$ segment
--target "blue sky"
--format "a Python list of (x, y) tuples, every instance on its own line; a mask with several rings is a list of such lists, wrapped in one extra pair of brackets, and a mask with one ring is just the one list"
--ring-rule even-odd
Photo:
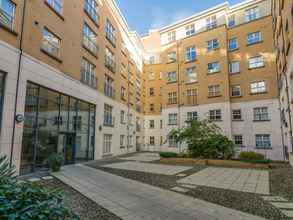
[[(192, 15), (203, 10), (224, 2), (224, 0), (116, 0), (129, 25), (132, 30), (136, 30), (140, 35), (147, 33), (149, 29), (162, 27), (162, 26), (173, 23), (175, 21)], [(243, 1), (244, 0), (229, 0), (229, 3), (233, 5)]]

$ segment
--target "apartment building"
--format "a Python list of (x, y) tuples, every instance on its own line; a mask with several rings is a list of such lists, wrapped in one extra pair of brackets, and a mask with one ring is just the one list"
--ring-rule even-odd
[(274, 0), (272, 4), (273, 10), (273, 37), (275, 45), (276, 60), (276, 64), (278, 76), (279, 84), (280, 106), (281, 115), (282, 135), (283, 140), (285, 148), (286, 156), (290, 155), (289, 152), (291, 152), (291, 158), (293, 150), (292, 127), (293, 118), (292, 120), (293, 88), (293, 51), (292, 47), (293, 43), (293, 2), (289, 0)]
[(141, 39), (145, 50), (146, 65), (144, 66), (145, 86), (144, 110), (145, 116), (145, 149), (150, 150), (179, 152), (185, 150), (186, 146), (176, 143), (175, 139), (167, 134), (173, 129), (185, 127), (194, 119), (202, 119), (206, 118), (213, 121), (221, 128), (223, 133), (232, 139), (237, 146), (237, 152), (246, 151), (254, 151), (262, 153), (268, 158), (279, 160), (283, 160), (285, 156), (282, 142), (277, 81), (277, 71), (272, 26), (273, 19), (272, 14), (272, 2), (268, 0), (248, 0), (231, 7), (227, 2), (206, 10), (157, 30), (152, 30)]
[(54, 152), (64, 153), (67, 164), (94, 159), (136, 151), (139, 146), (142, 133), (141, 125), (142, 117), (142, 86), (143, 48), (138, 35), (130, 30), (124, 18), (114, 0), (44, 0), (40, 1), (18, 0), (0, 0), (0, 68), (1, 84), (1, 123), (0, 152), (7, 155), (11, 162), (15, 164), (21, 174), (31, 172), (43, 167), (48, 156)]

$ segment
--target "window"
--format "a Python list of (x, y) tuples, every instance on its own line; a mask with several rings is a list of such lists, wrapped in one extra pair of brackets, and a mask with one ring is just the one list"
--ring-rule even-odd
[(84, 23), (83, 30), (83, 46), (86, 48), (96, 56), (98, 55), (98, 49), (96, 44), (97, 40), (97, 36), (92, 30), (86, 23)]
[(238, 119), (238, 121), (241, 120), (242, 120), (241, 109), (235, 109), (237, 110), (232, 110), (232, 120), (236, 121), (235, 120), (237, 121)]
[(177, 113), (170, 113), (168, 116), (168, 124), (171, 125), (177, 125)]
[(260, 16), (260, 11), (258, 7), (254, 7), (256, 8), (252, 8), (248, 10), (246, 10), (245, 15), (245, 21), (248, 22), (252, 21), (259, 18)]
[(114, 126), (114, 119), (112, 114), (113, 108), (113, 107), (107, 104), (104, 104), (104, 125), (107, 126)]
[(228, 22), (228, 27), (234, 27), (236, 23), (235, 20), (235, 15), (231, 15), (230, 17), (229, 15)]
[(177, 58), (176, 53), (175, 51), (168, 53), (167, 57), (168, 55), (168, 62), (175, 62)]
[(128, 121), (130, 125), (133, 125), (132, 120), (133, 120), (133, 116), (131, 112), (129, 115), (128, 113)]
[(110, 43), (114, 46), (116, 45), (115, 29), (114, 27), (108, 19), (106, 21), (106, 35), (107, 41), (108, 39)]
[(115, 72), (116, 70), (116, 65), (114, 53), (109, 49), (106, 46), (105, 51), (105, 65), (110, 71)]
[(154, 64), (155, 62), (155, 57), (154, 56), (150, 56), (149, 59), (149, 64)]
[(191, 25), (188, 25), (185, 27), (186, 31), (186, 36), (190, 36), (195, 34), (195, 25), (193, 24), (189, 24)]
[(167, 36), (168, 34), (167, 38), (168, 36), (168, 43), (175, 41), (176, 41), (176, 31), (170, 31), (172, 32), (168, 32)]
[(196, 68), (195, 66), (193, 67), (187, 68), (186, 71), (186, 82), (189, 83), (197, 82), (197, 77)]
[(254, 121), (265, 121), (269, 120), (269, 118), (268, 107), (258, 107), (253, 109), (254, 117)]
[(47, 3), (59, 14), (63, 13), (62, 12), (63, 0), (46, 0)]
[(0, 0), (0, 23), (6, 26), (11, 29), (13, 29), (14, 25), (14, 21), (16, 5), (10, 0)]
[(255, 82), (250, 84), (250, 92), (253, 94), (261, 93), (266, 92), (266, 83), (263, 81), (259, 81), (261, 82)]
[(220, 89), (220, 85), (212, 85), (208, 87), (208, 95), (209, 97), (213, 97), (220, 96), (221, 94)]
[(228, 45), (228, 49), (230, 50), (234, 50), (238, 48), (238, 43), (237, 38), (231, 38), (233, 39), (229, 39)]
[(243, 136), (241, 135), (235, 135), (233, 136), (234, 142), (234, 144), (238, 147), (243, 147)]
[(177, 92), (172, 92), (168, 93), (168, 102), (169, 106), (171, 104), (176, 104), (177, 102)]
[(164, 145), (163, 144), (163, 138), (164, 137), (160, 136), (160, 146)]
[(206, 28), (208, 29), (212, 29), (216, 27), (217, 27), (217, 19), (215, 15), (213, 16), (212, 16), (206, 19)]
[(149, 144), (152, 146), (156, 145), (155, 144), (155, 137), (154, 136), (150, 136)]
[(187, 112), (187, 122), (192, 122), (190, 121), (197, 120), (198, 119), (198, 115), (196, 111), (192, 112)]
[(110, 77), (106, 75), (105, 74), (104, 90), (104, 94), (109, 97), (114, 98), (115, 98), (114, 80)]
[(229, 63), (229, 72), (230, 74), (239, 73), (240, 71), (240, 62), (239, 61), (236, 61)]
[(123, 87), (121, 87), (121, 92), (120, 96), (122, 100), (126, 101), (126, 89)]
[(215, 110), (209, 110), (209, 120), (213, 121), (217, 121), (222, 120), (221, 111), (222, 110), (219, 109)]
[(164, 128), (163, 127), (163, 122), (164, 121), (160, 120), (160, 129)]
[(133, 136), (131, 135), (127, 137), (129, 138), (128, 139), (129, 147), (133, 146)]
[(154, 96), (155, 95), (154, 88), (153, 87), (149, 89), (149, 94), (150, 96)]
[(112, 139), (112, 135), (110, 134), (104, 134), (103, 141), (103, 154), (110, 154), (111, 152)]
[(261, 148), (261, 149), (265, 148), (263, 149), (269, 148), (270, 150), (271, 146), (271, 138), (269, 134), (256, 134), (255, 136), (256, 144), (256, 148)]
[(150, 105), (150, 111), (153, 112), (155, 110), (154, 105), (152, 102)]
[(125, 124), (125, 111), (121, 110), (120, 115), (120, 122), (121, 124)]
[(177, 80), (176, 72), (174, 71), (172, 72), (168, 72), (167, 75), (167, 81), (170, 82), (176, 82)]
[(98, 14), (97, 9), (98, 11), (98, 6), (95, 0), (85, 0), (85, 3), (84, 8), (86, 12), (95, 23), (98, 24), (99, 17)]
[(124, 145), (125, 135), (120, 135), (120, 147), (123, 147)]
[(187, 100), (186, 100), (188, 105), (196, 105), (197, 103), (197, 90), (195, 89), (188, 89), (186, 92), (186, 96)]
[(168, 137), (169, 147), (172, 148), (176, 148), (177, 146), (177, 141), (175, 136), (170, 136)]
[(155, 121), (153, 120), (149, 120), (149, 127), (150, 129), (154, 129), (155, 127)]
[(91, 63), (87, 60), (83, 58), (82, 60), (81, 67), (81, 82), (82, 82), (93, 88), (97, 88), (97, 79), (95, 69), (96, 67)]
[(249, 57), (248, 64), (249, 69), (260, 68), (260, 67), (264, 67), (264, 60), (263, 56), (259, 56), (250, 58)]
[(248, 45), (257, 43), (262, 41), (262, 36), (260, 31), (256, 32), (247, 34), (247, 43)]
[(241, 96), (241, 89), (240, 85), (233, 85), (235, 86), (231, 86), (231, 96), (233, 97), (237, 97)]
[(47, 52), (48, 53), (55, 57), (59, 57), (60, 53), (60, 48), (61, 40), (55, 35), (48, 30), (49, 29), (44, 28), (43, 31), (43, 39), (41, 48)]
[(208, 73), (215, 73), (220, 71), (220, 66), (219, 62), (214, 62), (212, 63), (208, 63)]
[(215, 39), (207, 41), (208, 48), (208, 52), (209, 51), (219, 48), (219, 43), (217, 39)]
[(186, 50), (186, 62), (194, 61), (196, 58), (196, 50), (195, 46), (190, 46), (192, 47), (187, 47)]

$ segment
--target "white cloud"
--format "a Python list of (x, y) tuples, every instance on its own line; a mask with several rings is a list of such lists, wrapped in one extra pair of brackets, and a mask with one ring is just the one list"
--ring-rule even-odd
[(160, 7), (153, 7), (150, 12), (151, 25), (150, 28), (153, 29), (161, 28), (162, 27), (173, 23), (184, 18), (191, 16), (193, 13), (191, 10), (187, 9), (180, 9), (174, 13), (167, 11), (164, 9)]
[(192, 15), (194, 13), (189, 9), (180, 9), (174, 13), (166, 11), (160, 7), (153, 7), (151, 10), (150, 15), (150, 19), (152, 20), (150, 29), (155, 29), (160, 28), (162, 27), (173, 23), (177, 21)]

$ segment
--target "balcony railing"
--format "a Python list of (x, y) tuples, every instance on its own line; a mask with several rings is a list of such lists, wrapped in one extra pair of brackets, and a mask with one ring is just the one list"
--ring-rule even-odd
[(111, 72), (115, 73), (116, 71), (116, 62), (108, 56), (106, 54), (105, 56), (105, 65)]
[(81, 82), (95, 89), (97, 88), (98, 81), (97, 77), (83, 69), (81, 71)]
[(13, 29), (13, 25), (14, 17), (7, 13), (3, 10), (0, 7), (0, 23), (4, 25), (10, 29)]
[(110, 85), (107, 83), (105, 83), (104, 86), (104, 91), (105, 95), (114, 99), (115, 97), (115, 90), (112, 85)]
[(95, 42), (94, 42), (89, 38), (87, 36), (83, 36), (83, 42), (84, 48), (85, 46), (87, 50), (88, 49), (94, 56), (98, 57), (98, 48)]

